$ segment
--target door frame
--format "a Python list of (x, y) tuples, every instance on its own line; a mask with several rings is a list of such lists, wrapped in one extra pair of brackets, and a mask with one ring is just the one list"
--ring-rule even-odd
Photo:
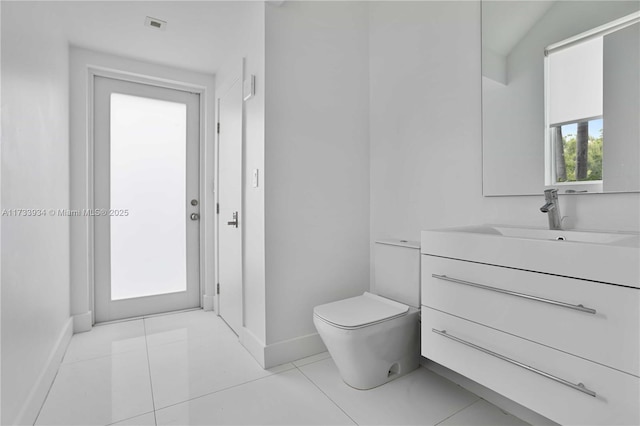
[[(245, 149), (245, 115), (246, 117), (245, 106), (246, 100), (242, 99), (241, 116), (241, 133), (241, 193), (239, 210), (238, 214), (240, 219), (241, 258), (240, 260), (242, 272), (241, 283), (241, 301), (240, 305), (241, 327), (244, 328), (245, 324), (244, 293), (245, 289), (244, 282), (244, 234), (245, 212), (244, 199), (245, 163), (244, 159)], [(215, 160), (214, 164), (215, 170), (214, 174), (215, 178), (215, 204), (216, 208), (215, 223), (215, 282), (214, 286), (215, 304), (215, 311), (220, 317), (220, 298), (217, 290), (220, 281), (219, 272), (219, 255), (220, 251), (219, 230), (221, 219), (218, 211), (220, 178), (219, 173), (219, 162), (220, 158), (219, 153), (220, 133), (216, 131), (215, 138)], [(246, 67), (244, 58), (243, 58), (237, 74), (229, 79), (216, 94), (216, 99), (215, 103), (216, 107), (216, 126), (220, 125), (220, 101), (223, 96), (227, 94), (234, 84), (239, 83), (243, 94), (245, 90), (243, 86)]]
[[(87, 208), (91, 210), (95, 209), (95, 167), (94, 148), (95, 144), (94, 131), (94, 101), (95, 89), (94, 85), (96, 77), (103, 77), (130, 82), (183, 91), (199, 95), (199, 170), (199, 181), (200, 216), (198, 236), (199, 236), (199, 289), (200, 307), (204, 307), (204, 299), (207, 279), (206, 262), (207, 257), (206, 244), (206, 219), (208, 215), (206, 199), (207, 195), (206, 190), (206, 130), (206, 87), (183, 82), (95, 66), (88, 66), (87, 109), (87, 175), (88, 179), (86, 188), (87, 194)], [(91, 325), (95, 324), (95, 219), (89, 215), (87, 226), (87, 246), (88, 252), (87, 263), (88, 271), (87, 275), (91, 316)]]

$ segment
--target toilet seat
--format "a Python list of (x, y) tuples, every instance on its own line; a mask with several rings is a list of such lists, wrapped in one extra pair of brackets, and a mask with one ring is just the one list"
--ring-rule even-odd
[(365, 291), (363, 295), (334, 302), (318, 306), (314, 308), (314, 315), (318, 318), (336, 327), (344, 329), (357, 329), (400, 317), (406, 315), (409, 311), (409, 306), (385, 298)]

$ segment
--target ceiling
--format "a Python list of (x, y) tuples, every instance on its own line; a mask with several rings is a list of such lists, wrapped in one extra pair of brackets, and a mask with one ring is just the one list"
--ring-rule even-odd
[[(208, 73), (215, 73), (233, 53), (238, 51), (242, 40), (250, 30), (250, 17), (259, 1), (215, 1), (50, 1), (38, 3), (60, 22), (72, 45), (151, 62)], [(482, 1), (483, 45), (505, 57), (556, 1), (535, 0), (531, 1)], [(159, 30), (143, 26), (147, 15), (167, 22), (166, 30)]]
[(552, 6), (556, 1), (541, 0), (537, 1), (482, 1), (482, 45), (503, 56), (508, 56), (511, 51)]
[[(69, 1), (59, 2), (45, 2), (67, 33), (70, 44), (90, 49), (151, 62), (207, 73), (214, 73), (241, 46), (240, 41), (249, 29), (250, 17), (256, 2), (248, 1)], [(167, 21), (166, 30), (159, 30), (144, 25), (147, 16)]]

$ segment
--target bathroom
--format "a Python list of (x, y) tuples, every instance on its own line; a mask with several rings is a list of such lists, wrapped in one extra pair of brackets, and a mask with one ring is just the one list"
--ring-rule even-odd
[[(487, 170), (483, 163), (482, 3), (478, 1), (414, 2), (284, 2), (182, 2), (180, 7), (154, 2), (84, 2), (71, 6), (55, 2), (2, 2), (2, 209), (77, 209), (75, 194), (83, 190), (84, 152), (75, 151), (74, 101), (71, 57), (75, 48), (126, 57), (142, 62), (163, 63), (157, 52), (145, 51), (145, 33), (171, 37), (172, 13), (184, 18), (191, 10), (194, 27), (220, 26), (237, 38), (198, 42), (198, 49), (224, 50), (224, 56), (208, 68), (201, 66), (195, 71), (215, 76), (215, 97), (243, 66), (245, 79), (255, 75), (255, 89), (243, 106), (242, 209), (242, 322), (238, 340), (258, 367), (269, 369), (326, 351), (313, 323), (313, 307), (362, 294), (374, 283), (375, 240), (385, 239), (421, 240), (421, 231), (487, 223), (547, 229), (547, 216), (539, 210), (544, 201), (543, 191), (487, 195), (483, 182)], [(88, 336), (106, 326), (91, 327), (91, 300), (82, 248), (84, 223), (72, 218), (2, 218), (2, 424), (34, 424), (74, 330), (91, 329), (73, 337)], [(635, 192), (558, 195), (566, 229), (640, 232), (640, 194)], [(205, 262), (202, 308), (216, 307), (215, 267)], [(531, 424), (545, 420), (510, 404), (483, 394), (479, 396)], [(215, 224), (212, 178), (206, 182), (202, 223)], [(137, 26), (133, 42), (108, 45), (113, 30), (125, 35), (129, 21)], [(143, 25), (146, 15), (167, 21), (166, 31), (157, 33)], [(215, 258), (214, 234), (203, 250)], [(209, 170), (213, 174), (213, 158), (207, 157)], [(253, 186), (253, 172), (258, 170), (258, 184)], [(127, 419), (119, 416), (103, 424)], [(525, 178), (513, 176), (514, 184)]]

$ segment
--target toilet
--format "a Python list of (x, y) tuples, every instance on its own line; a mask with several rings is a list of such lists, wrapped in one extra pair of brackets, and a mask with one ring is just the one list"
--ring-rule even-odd
[(344, 382), (357, 389), (372, 389), (410, 372), (418, 367), (420, 354), (419, 327), (420, 279), (420, 256), (419, 243), (405, 240), (376, 240), (374, 251), (375, 279), (370, 292), (366, 292), (362, 295), (314, 307), (313, 316), (314, 324), (334, 361)]

